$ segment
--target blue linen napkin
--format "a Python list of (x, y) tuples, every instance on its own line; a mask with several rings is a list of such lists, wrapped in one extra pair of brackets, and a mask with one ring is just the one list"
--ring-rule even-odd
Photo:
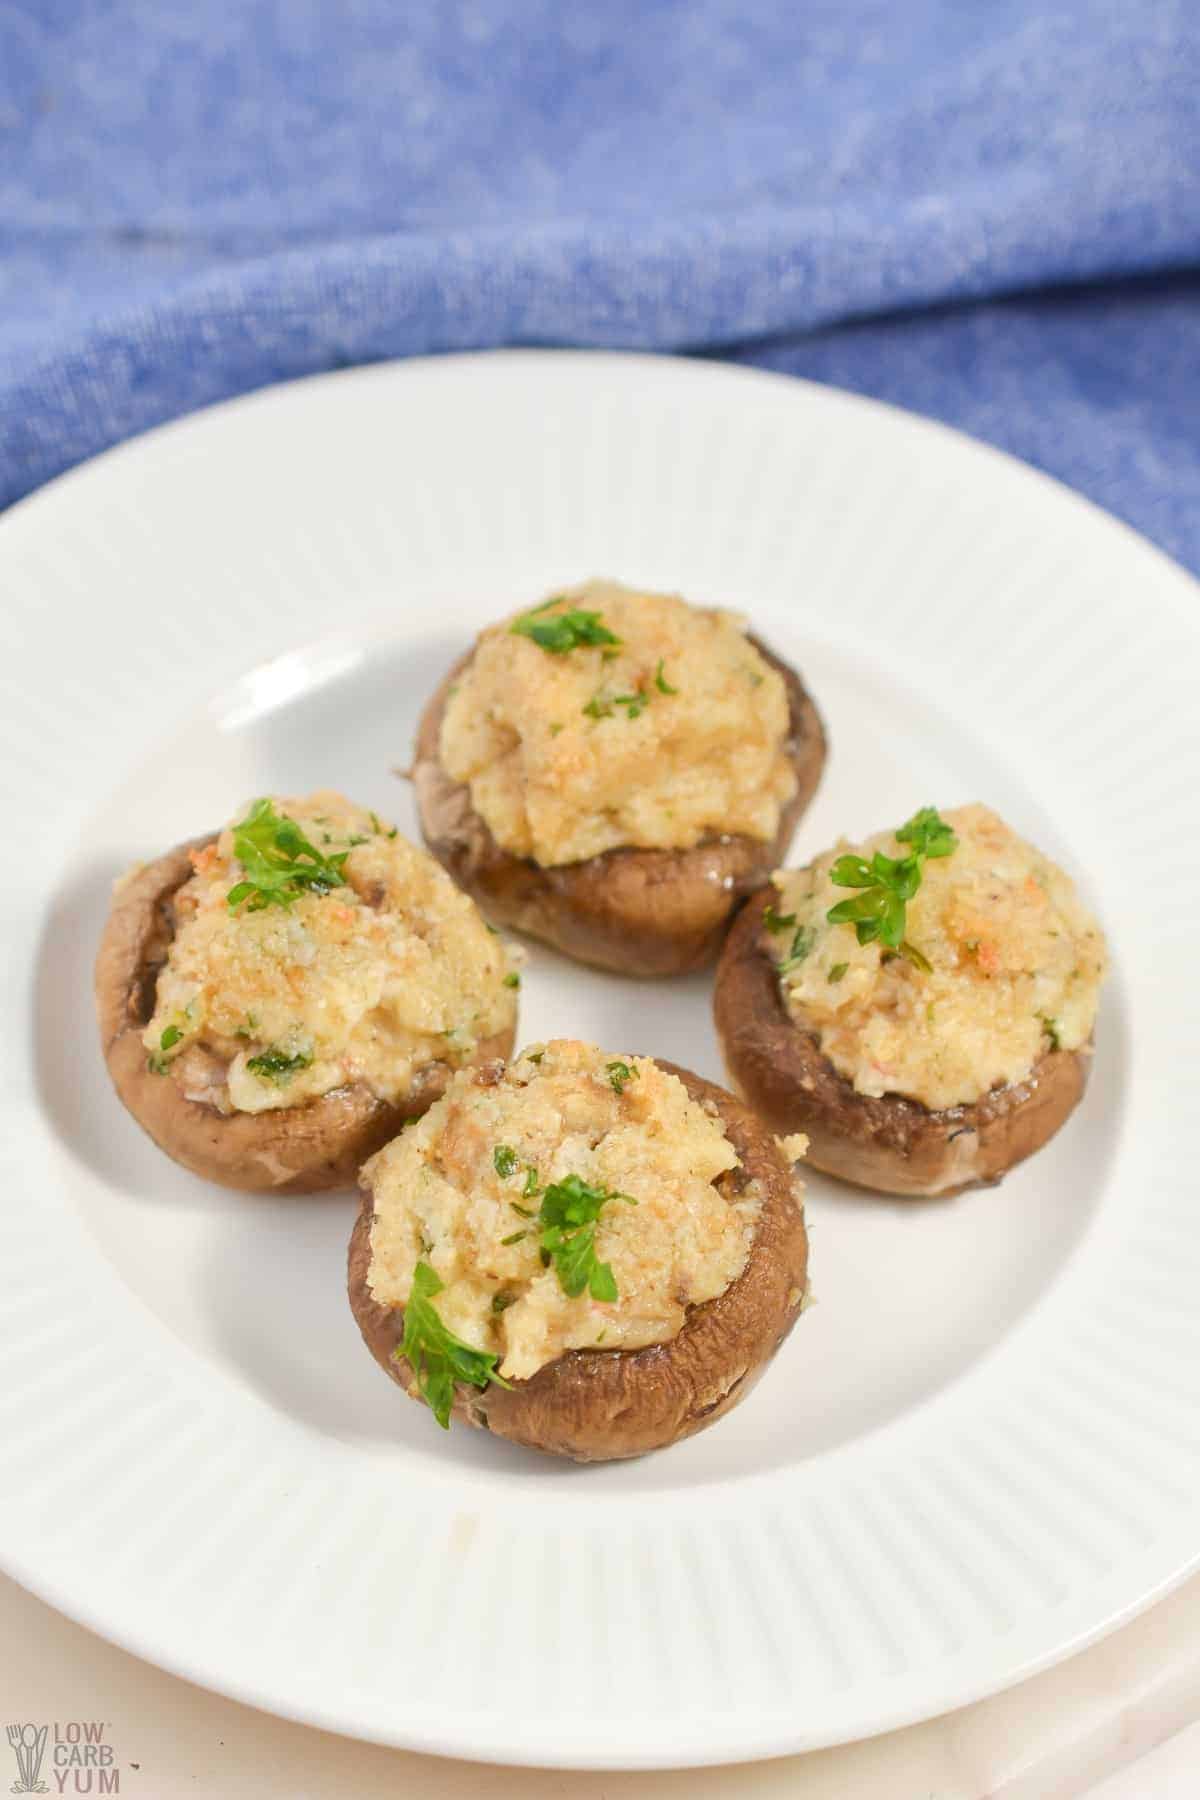
[(586, 8), (540, 0), (464, 0), (452, 5), (320, 0), (45, 0), (0, 19), (0, 505), (106, 445), (183, 411), (273, 381), (370, 358), (499, 344), (563, 343), (709, 351), (837, 382), (963, 424), (1081, 487), (1200, 568), (1200, 281), (1186, 272), (1200, 263), (1200, 8), (1179, 0), (613, 0)]

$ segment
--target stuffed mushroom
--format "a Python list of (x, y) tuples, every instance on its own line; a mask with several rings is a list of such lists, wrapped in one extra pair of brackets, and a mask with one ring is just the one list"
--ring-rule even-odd
[(781, 1145), (735, 1097), (683, 1070), (636, 1055), (614, 1056), (580, 1042), (561, 1040), (528, 1050), (507, 1067), (501, 1062), (458, 1073), (430, 1112), (373, 1158), (362, 1171), (363, 1203), (349, 1252), (349, 1294), (364, 1340), (385, 1371), (447, 1426), (452, 1416), (529, 1447), (585, 1461), (631, 1457), (672, 1443), (710, 1424), (737, 1403), (786, 1336), (804, 1304), (808, 1250), (801, 1192), (789, 1160), (803, 1153), (803, 1139)]
[(680, 598), (595, 581), (485, 630), (431, 699), (419, 728), (413, 774), (425, 843), (494, 921), (524, 931), (587, 963), (629, 974), (669, 976), (711, 961), (739, 898), (761, 883), (784, 855), (795, 824), (817, 788), (826, 753), (822, 721), (795, 672), (752, 637), (734, 614), (691, 606)]
[(800, 870), (782, 873), (749, 900), (730, 934), (716, 975), (715, 1021), (734, 1086), (775, 1130), (807, 1133), (811, 1164), (858, 1185), (901, 1195), (937, 1195), (995, 1181), (1056, 1133), (1084, 1094), (1106, 951), (1103, 935), (1068, 876), (985, 807), (972, 804), (944, 815), (925, 807), (896, 832), (882, 832), (858, 846), (841, 843)]
[(155, 1142), (184, 1167), (232, 1188), (296, 1194), (354, 1182), (361, 1161), (434, 1101), (455, 1069), (511, 1051), (519, 978), (502, 943), (433, 860), (372, 814), (330, 791), (299, 799), (260, 799), (218, 833), (178, 846), (120, 881), (96, 959), (95, 986), (102, 1047), (118, 1096)]

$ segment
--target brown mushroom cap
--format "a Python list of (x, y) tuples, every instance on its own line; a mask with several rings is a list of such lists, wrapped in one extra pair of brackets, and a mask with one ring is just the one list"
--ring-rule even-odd
[[(679, 1077), (691, 1097), (719, 1116), (741, 1164), (719, 1179), (725, 1191), (739, 1192), (752, 1181), (760, 1186), (762, 1203), (744, 1270), (720, 1296), (690, 1310), (678, 1335), (666, 1343), (635, 1350), (570, 1350), (507, 1390), (493, 1384), (483, 1391), (459, 1386), (453, 1416), (527, 1447), (587, 1462), (627, 1458), (661, 1448), (708, 1426), (737, 1404), (782, 1343), (802, 1309), (807, 1277), (807, 1234), (791, 1170), (772, 1134), (734, 1095), (664, 1060), (657, 1066)], [(411, 1365), (395, 1355), (404, 1336), (404, 1310), (378, 1304), (368, 1286), (373, 1196), (366, 1190), (349, 1246), (348, 1288), (351, 1305), (367, 1346), (384, 1371), (410, 1394), (417, 1393)]]
[(712, 961), (738, 898), (752, 890), (783, 859), (795, 826), (818, 786), (826, 755), (826, 739), (820, 716), (795, 671), (752, 636), (749, 640), (786, 683), (789, 711), (787, 751), (797, 778), (797, 789), (782, 811), (775, 836), (767, 843), (742, 835), (716, 836), (688, 849), (617, 848), (581, 861), (548, 868), (503, 850), (472, 803), (468, 784), (453, 781), (440, 763), (440, 730), (450, 689), (470, 661), (473, 651), (457, 660), (429, 702), (419, 723), (412, 776), (425, 845), (493, 921), (543, 940), (580, 961), (629, 975), (658, 976), (685, 973)]
[(784, 1004), (776, 967), (761, 942), (762, 913), (777, 896), (770, 885), (749, 899), (728, 936), (717, 972), (714, 996), (715, 1023), (731, 1081), (773, 1130), (780, 1133), (803, 1131), (809, 1138), (808, 1160), (813, 1166), (862, 1187), (905, 1196), (947, 1196), (973, 1186), (988, 1185), (1044, 1145), (1061, 1126), (1082, 1097), (1091, 1058), (1084, 1053), (1051, 1050), (1040, 1058), (1026, 1080), (995, 1088), (976, 1103), (933, 1111), (914, 1100), (890, 1093), (878, 1098), (861, 1095), (822, 1053), (817, 1032), (800, 1026)]
[[(206, 1103), (190, 1100), (174, 1077), (151, 1072), (142, 1035), (154, 1012), (156, 983), (175, 930), (174, 897), (193, 872), (189, 853), (216, 841), (216, 833), (179, 845), (138, 871), (117, 892), (99, 945), (94, 977), (101, 1045), (116, 1091), (129, 1112), (161, 1149), (191, 1172), (238, 1190), (278, 1193), (307, 1193), (354, 1184), (360, 1163), (396, 1134), (406, 1120), (423, 1113), (444, 1090), (453, 1069), (439, 1061), (420, 1071), (412, 1093), (398, 1105), (381, 1100), (362, 1084), (349, 1085), (291, 1108), (224, 1115)], [(511, 1052), (514, 1032), (510, 1030), (480, 1042), (473, 1060), (486, 1060)]]

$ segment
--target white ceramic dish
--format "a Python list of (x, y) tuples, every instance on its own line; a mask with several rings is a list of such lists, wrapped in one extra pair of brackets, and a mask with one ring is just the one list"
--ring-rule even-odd
[[(828, 1744), (943, 1711), (1050, 1663), (1140, 1608), (1192, 1567), (1200, 1542), (1200, 1272), (1193, 1145), (1200, 648), (1194, 584), (1143, 541), (1044, 478), (940, 428), (834, 391), (704, 364), (585, 354), (517, 353), (372, 368), (272, 391), (158, 431), (51, 485), (0, 523), (9, 866), (1, 897), (9, 1020), (0, 1317), (0, 1542), (6, 1569), (74, 1617), (171, 1670), (260, 1706), (350, 1734), (462, 1756), (583, 1767), (710, 1763)], [(446, 1437), (385, 1380), (361, 1345), (342, 1290), (353, 1199), (247, 1200), (189, 1179), (143, 1140), (110, 1093), (94, 1038), (89, 967), (112, 878), (126, 863), (216, 822), (253, 793), (334, 783), (413, 829), (403, 766), (421, 699), (474, 628), (501, 610), (595, 571), (742, 608), (805, 674), (830, 726), (831, 761), (793, 853), (903, 817), (919, 803), (985, 798), (1077, 872), (1110, 932), (1115, 960), (1087, 1102), (1051, 1147), (996, 1189), (929, 1206), (871, 1200), (811, 1179), (815, 1306), (745, 1405), (711, 1431), (646, 1461), (589, 1469), (561, 1466), (459, 1429)], [(652, 987), (591, 974), (536, 950), (523, 992), (523, 1040), (566, 1032), (719, 1071), (704, 978)]]

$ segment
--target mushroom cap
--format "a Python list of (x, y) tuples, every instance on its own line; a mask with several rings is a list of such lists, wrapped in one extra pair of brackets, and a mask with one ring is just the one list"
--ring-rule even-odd
[[(741, 1163), (720, 1179), (736, 1192), (756, 1181), (763, 1198), (744, 1269), (721, 1295), (689, 1310), (679, 1334), (667, 1342), (635, 1350), (571, 1349), (506, 1390), (494, 1384), (481, 1391), (459, 1385), (453, 1416), (527, 1447), (583, 1461), (626, 1459), (669, 1445), (708, 1426), (739, 1402), (788, 1334), (802, 1309), (807, 1279), (807, 1239), (803, 1210), (791, 1169), (773, 1135), (735, 1095), (662, 1060), (657, 1065), (680, 1078), (690, 1096), (718, 1115)], [(351, 1238), (348, 1262), (349, 1299), (366, 1344), (384, 1371), (410, 1394), (416, 1394), (414, 1371), (397, 1353), (404, 1334), (404, 1309), (383, 1306), (372, 1297), (369, 1286), (373, 1197), (367, 1189)]]
[(748, 899), (730, 932), (718, 967), (714, 992), (714, 1019), (731, 1081), (772, 1129), (782, 1134), (799, 1130), (809, 1137), (808, 1161), (815, 1167), (862, 1187), (905, 1196), (947, 1196), (969, 1187), (996, 1183), (1009, 1169), (1042, 1147), (1064, 1122), (1082, 1097), (1091, 1059), (1085, 1051), (1050, 1050), (1039, 1059), (1025, 1080), (997, 1087), (975, 1103), (935, 1110), (900, 1095), (867, 1096), (858, 1092), (821, 1051), (818, 1033), (797, 1020), (785, 1006), (775, 965), (760, 943), (763, 912), (777, 896), (769, 885)]
[[(436, 1062), (420, 1071), (412, 1092), (399, 1104), (382, 1100), (362, 1083), (350, 1084), (291, 1108), (224, 1115), (207, 1103), (189, 1099), (174, 1078), (151, 1072), (142, 1035), (154, 1011), (156, 981), (175, 930), (173, 898), (192, 874), (191, 853), (216, 841), (216, 832), (178, 845), (133, 874), (117, 892), (98, 948), (94, 980), (101, 1045), (114, 1086), (126, 1108), (158, 1146), (184, 1168), (227, 1187), (245, 1191), (297, 1194), (353, 1185), (362, 1162), (396, 1134), (406, 1120), (422, 1114), (444, 1090), (453, 1069)], [(483, 1061), (511, 1053), (515, 1028), (481, 1041), (472, 1060)]]
[(764, 842), (741, 835), (714, 836), (689, 849), (617, 848), (578, 862), (546, 868), (502, 849), (472, 803), (469, 785), (452, 780), (440, 761), (441, 725), (450, 690), (474, 655), (470, 650), (454, 664), (424, 710), (418, 729), (412, 775), (424, 842), (460, 886), (473, 896), (491, 920), (543, 940), (577, 960), (628, 975), (657, 976), (685, 973), (712, 961), (738, 899), (758, 885), (782, 860), (796, 825), (818, 786), (826, 755), (826, 737), (820, 716), (795, 671), (752, 636), (749, 641), (785, 681), (789, 708), (787, 752), (797, 777), (796, 791), (783, 808), (774, 838)]

